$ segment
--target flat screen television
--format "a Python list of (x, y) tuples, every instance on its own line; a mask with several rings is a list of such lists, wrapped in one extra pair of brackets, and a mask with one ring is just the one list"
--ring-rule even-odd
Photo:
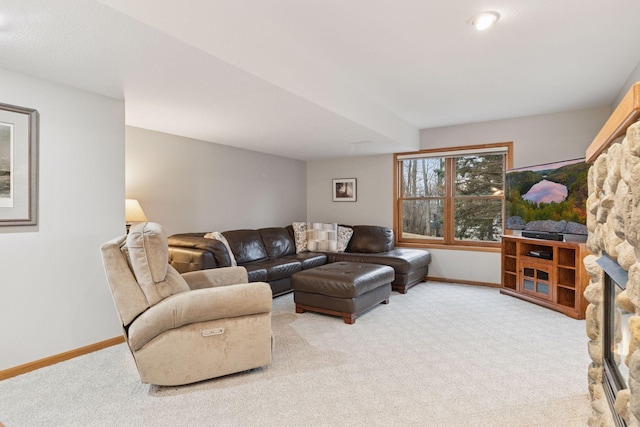
[(588, 174), (589, 164), (582, 158), (507, 170), (505, 174), (506, 202), (505, 227), (510, 230), (522, 230), (522, 234), (528, 237), (537, 237), (563, 240), (563, 236), (571, 235), (571, 240), (586, 240), (587, 231), (586, 224), (586, 200), (588, 196)]

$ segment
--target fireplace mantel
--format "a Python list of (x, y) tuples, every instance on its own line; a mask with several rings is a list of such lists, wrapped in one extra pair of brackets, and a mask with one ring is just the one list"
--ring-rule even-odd
[(590, 163), (594, 161), (615, 139), (625, 134), (627, 127), (634, 122), (640, 117), (640, 81), (632, 86), (616, 108), (586, 151), (586, 161)]

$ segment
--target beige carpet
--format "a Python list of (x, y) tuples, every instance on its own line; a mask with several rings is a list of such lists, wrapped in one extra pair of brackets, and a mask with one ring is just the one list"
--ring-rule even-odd
[(500, 294), (497, 289), (430, 282), (413, 287), (406, 296), (393, 292), (389, 305), (379, 305), (348, 326), (337, 318), (313, 313), (295, 314), (292, 294), (274, 299), (273, 328), (277, 341), (272, 366), (188, 386), (160, 388), (139, 383), (133, 360), (123, 344), (0, 382), (0, 421), (8, 427), (35, 426), (508, 426), (584, 426), (590, 414), (587, 381), (588, 356), (585, 323), (541, 307)]

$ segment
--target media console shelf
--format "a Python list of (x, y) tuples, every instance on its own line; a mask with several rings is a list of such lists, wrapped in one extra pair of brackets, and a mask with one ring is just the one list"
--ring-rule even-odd
[(583, 294), (589, 280), (582, 261), (588, 253), (585, 243), (554, 241), (526, 238), (518, 236), (502, 236), (502, 285), (500, 293), (510, 295), (555, 310), (577, 319), (584, 319), (587, 303)]

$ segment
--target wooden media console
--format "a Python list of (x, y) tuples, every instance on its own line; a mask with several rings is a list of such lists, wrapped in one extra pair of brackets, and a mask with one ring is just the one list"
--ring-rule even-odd
[(577, 319), (584, 319), (587, 303), (583, 294), (589, 279), (582, 261), (588, 253), (585, 243), (555, 241), (526, 238), (518, 236), (502, 236), (502, 265), (501, 274), (502, 282), (501, 293), (522, 299), (560, 312)]

